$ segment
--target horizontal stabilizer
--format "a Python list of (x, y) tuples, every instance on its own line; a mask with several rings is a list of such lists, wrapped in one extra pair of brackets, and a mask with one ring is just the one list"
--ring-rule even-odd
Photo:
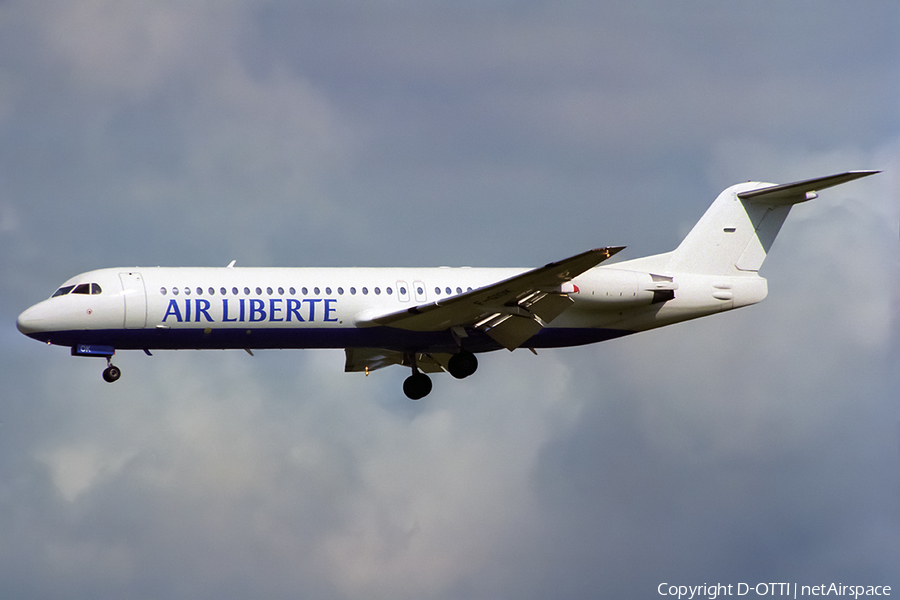
[(736, 197), (749, 202), (774, 206), (791, 205), (811, 200), (817, 197), (816, 191), (831, 187), (881, 172), (879, 171), (851, 171), (844, 173), (797, 182), (767, 187), (738, 193)]

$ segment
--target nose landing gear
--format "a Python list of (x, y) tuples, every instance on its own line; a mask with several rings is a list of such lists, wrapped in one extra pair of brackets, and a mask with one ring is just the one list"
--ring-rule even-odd
[(111, 359), (115, 352), (115, 348), (109, 345), (87, 344), (77, 344), (71, 347), (71, 355), (76, 356), (99, 357), (106, 358), (107, 362), (107, 367), (102, 374), (104, 380), (109, 383), (113, 383), (119, 379), (121, 375), (121, 370), (112, 364)]
[(111, 362), (111, 357), (107, 357), (107, 368), (103, 371), (102, 375), (104, 380), (109, 383), (113, 383), (119, 379), (121, 375), (121, 369), (115, 366)]

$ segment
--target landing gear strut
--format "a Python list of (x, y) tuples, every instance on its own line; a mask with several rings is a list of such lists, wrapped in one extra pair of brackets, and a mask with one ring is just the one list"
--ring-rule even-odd
[(109, 383), (113, 383), (119, 379), (121, 375), (121, 371), (118, 367), (114, 366), (111, 362), (111, 357), (107, 357), (107, 368), (103, 371), (102, 375), (104, 380)]

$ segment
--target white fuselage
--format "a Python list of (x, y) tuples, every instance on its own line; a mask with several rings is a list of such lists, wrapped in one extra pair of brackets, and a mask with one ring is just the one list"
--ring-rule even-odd
[[(20, 331), (42, 341), (59, 345), (104, 344), (120, 349), (235, 348), (323, 348), (376, 347), (423, 351), (451, 351), (456, 343), (448, 332), (415, 332), (364, 324), (376, 316), (427, 303), (438, 302), (522, 273), (528, 269), (498, 268), (178, 268), (107, 268), (85, 273), (68, 280), (63, 287), (97, 283), (100, 294), (67, 294), (51, 298), (31, 307), (18, 318)], [(766, 296), (766, 281), (756, 275), (722, 276), (679, 274), (656, 282), (650, 273), (631, 270), (628, 262), (590, 269), (561, 288), (575, 303), (523, 346), (528, 347), (560, 347), (600, 341), (758, 302)], [(474, 352), (496, 349), (500, 346), (475, 331), (469, 345)], [(658, 293), (669, 293), (666, 301), (655, 300)]]

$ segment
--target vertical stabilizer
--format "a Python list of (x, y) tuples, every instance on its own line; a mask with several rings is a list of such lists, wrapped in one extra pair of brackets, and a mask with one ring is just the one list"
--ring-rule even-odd
[(669, 255), (668, 267), (669, 271), (716, 275), (735, 275), (758, 272), (792, 206), (816, 198), (819, 190), (877, 173), (879, 171), (853, 171), (846, 173), (781, 185), (753, 182), (734, 185), (722, 192), (674, 252)]

